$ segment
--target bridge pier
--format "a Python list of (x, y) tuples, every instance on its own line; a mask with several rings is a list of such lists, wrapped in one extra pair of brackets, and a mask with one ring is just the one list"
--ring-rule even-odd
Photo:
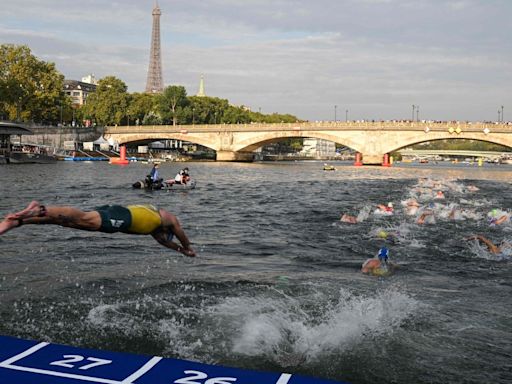
[(382, 165), (383, 161), (383, 154), (375, 155), (371, 155), (363, 154), (362, 159), (363, 166), (364, 165)]
[(224, 161), (229, 162), (227, 161), (236, 162), (252, 162), (254, 159), (254, 153), (252, 152), (245, 152), (225, 151), (217, 151), (216, 158), (217, 161)]

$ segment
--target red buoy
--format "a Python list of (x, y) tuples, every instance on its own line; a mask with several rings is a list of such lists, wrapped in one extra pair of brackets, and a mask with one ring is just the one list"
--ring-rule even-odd
[(111, 164), (124, 165), (129, 164), (129, 160), (126, 159), (126, 146), (122, 145), (124, 146), (120, 146), (120, 157), (118, 158), (112, 157), (114, 158), (110, 158), (109, 163)]

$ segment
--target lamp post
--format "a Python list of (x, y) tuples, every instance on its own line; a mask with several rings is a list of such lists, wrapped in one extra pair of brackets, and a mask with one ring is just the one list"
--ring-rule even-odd
[(412, 121), (414, 121), (414, 117), (415, 109), (416, 106), (414, 105), (412, 105)]
[(503, 109), (504, 111), (504, 107), (502, 104), (501, 109), (501, 119), (503, 123), (504, 121), (504, 116)]
[(498, 122), (501, 122), (500, 113), (501, 113), (500, 109), (498, 109)]
[(348, 122), (348, 112), (349, 112), (347, 108), (345, 112), (346, 118), (346, 122)]
[(420, 105), (416, 106), (416, 121), (419, 121), (419, 106)]
[(337, 118), (337, 105), (334, 105), (334, 121), (336, 124)]
[(192, 107), (192, 113), (193, 121), (193, 125), (195, 125), (195, 107)]

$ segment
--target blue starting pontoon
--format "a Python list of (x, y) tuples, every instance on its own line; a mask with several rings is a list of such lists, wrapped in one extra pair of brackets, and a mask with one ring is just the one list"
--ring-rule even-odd
[(311, 378), (285, 373), (267, 373), (205, 364), (183, 360), (86, 349), (20, 339), (12, 337), (0, 336), (0, 384), (66, 384), (89, 383), (120, 384), (282, 384), (337, 384), (333, 381)]

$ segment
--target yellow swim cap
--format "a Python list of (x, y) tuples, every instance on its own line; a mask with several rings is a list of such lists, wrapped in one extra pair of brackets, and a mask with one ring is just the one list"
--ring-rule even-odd
[(388, 233), (386, 231), (382, 230), (378, 232), (378, 236), (379, 238), (386, 239), (388, 235)]

